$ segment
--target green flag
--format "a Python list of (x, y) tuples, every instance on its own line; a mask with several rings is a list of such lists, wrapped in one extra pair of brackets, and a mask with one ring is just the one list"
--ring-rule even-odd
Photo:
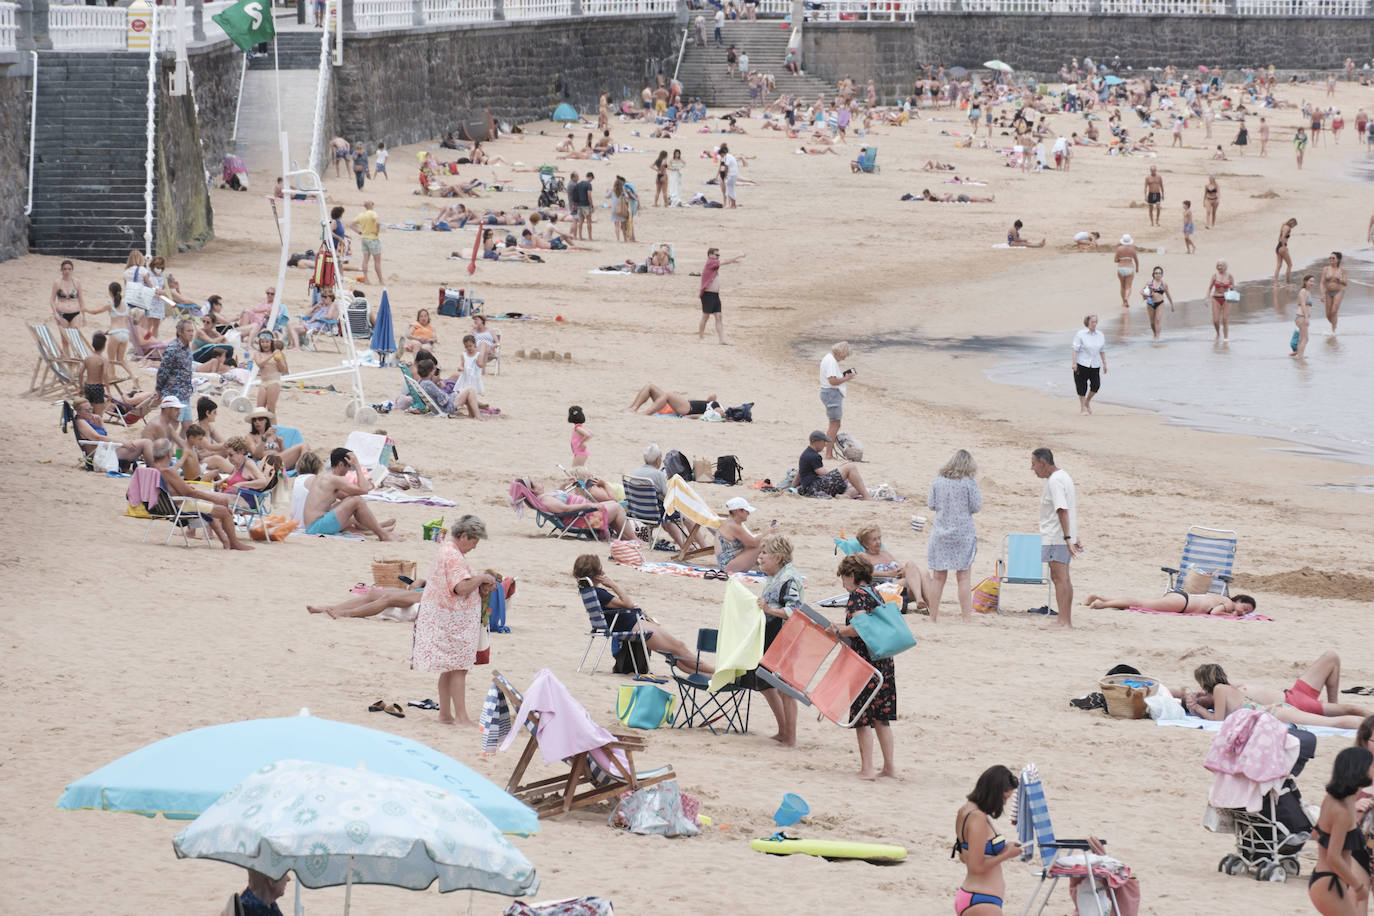
[(211, 17), (234, 43), (246, 52), (261, 43), (273, 40), (275, 36), (274, 23), (271, 12), (270, 0), (242, 0), (231, 7)]

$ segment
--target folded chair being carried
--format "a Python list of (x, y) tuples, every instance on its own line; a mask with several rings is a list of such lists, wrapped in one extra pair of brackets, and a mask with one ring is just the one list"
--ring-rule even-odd
[[(648, 746), (642, 737), (614, 734), (596, 723), (548, 669), (541, 669), (523, 696), (497, 671), (492, 676), (515, 719), (500, 748), (505, 751), (525, 727), (530, 734), (505, 791), (534, 808), (541, 818), (613, 799), (623, 794), (676, 777), (671, 765), (648, 771), (635, 770), (634, 753)], [(525, 782), (525, 775), (537, 749), (546, 765), (568, 768), (566, 774)]]
[[(814, 706), (821, 716), (842, 727), (851, 727), (861, 716), (882, 686), (883, 675), (829, 631), (830, 621), (804, 603), (786, 621), (756, 669), (756, 676), (804, 705)], [(871, 683), (866, 699), (855, 708), (856, 703)]]

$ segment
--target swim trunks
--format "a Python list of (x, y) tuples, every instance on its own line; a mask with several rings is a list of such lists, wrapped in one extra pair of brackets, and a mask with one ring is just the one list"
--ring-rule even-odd
[(718, 293), (713, 291), (704, 291), (700, 293), (700, 298), (703, 314), (719, 314), (722, 310), (721, 301)]
[(330, 510), (321, 516), (306, 529), (306, 533), (310, 535), (332, 535), (337, 534), (343, 529), (334, 511)]
[(84, 394), (87, 400), (94, 404), (106, 402), (106, 395), (104, 383), (87, 383), (84, 387)]
[(361, 243), (363, 252), (372, 255), (381, 255), (381, 244), (379, 239), (373, 238), (362, 238)]
[(1300, 678), (1295, 682), (1294, 686), (1284, 693), (1285, 701), (1295, 708), (1316, 715), (1324, 715), (1324, 708), (1316, 689)]
[(1162, 198), (1161, 194), (1158, 192), (1149, 192), (1147, 195), (1147, 203), (1152, 205), (1160, 202)]

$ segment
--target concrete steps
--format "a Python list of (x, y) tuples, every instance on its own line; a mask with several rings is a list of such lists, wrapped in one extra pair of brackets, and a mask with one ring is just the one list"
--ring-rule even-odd
[[(320, 29), (311, 31), (278, 31), (276, 35), (276, 56), (279, 62), (278, 67), (282, 70), (318, 70), (321, 42)], [(270, 71), (274, 69), (274, 57), (270, 44), (265, 55), (251, 56), (248, 65), (248, 69)]]
[(812, 101), (823, 92), (833, 96), (833, 87), (805, 75), (790, 75), (783, 66), (791, 30), (782, 27), (779, 20), (761, 20), (756, 22), (727, 22), (722, 30), (724, 45), (715, 45), (708, 28), (708, 44), (703, 47), (692, 45), (685, 52), (678, 75), (688, 98), (700, 97), (711, 108), (737, 108), (749, 103), (749, 91), (747, 82), (737, 77), (732, 79), (726, 72), (727, 48), (733, 43), (739, 53), (748, 53), (750, 69), (773, 74), (775, 85), (774, 98), (780, 93)]
[(132, 248), (144, 249), (147, 55), (136, 53), (85, 54), (46, 51), (39, 54), (38, 120), (35, 135), (34, 207), (29, 228), (32, 252), (122, 263)]

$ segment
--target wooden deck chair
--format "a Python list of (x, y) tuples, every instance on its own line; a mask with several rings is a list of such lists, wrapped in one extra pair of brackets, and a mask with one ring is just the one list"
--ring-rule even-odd
[[(643, 737), (611, 733), (611, 740), (600, 747), (563, 759), (569, 772), (524, 783), (526, 772), (539, 746), (539, 713), (531, 712), (526, 719), (529, 736), (506, 787), (509, 794), (534, 808), (540, 818), (566, 813), (571, 810), (615, 799), (625, 791), (632, 791), (677, 777), (670, 765), (647, 771), (636, 770), (634, 752), (646, 749), (647, 743)], [(518, 717), (524, 698), (500, 672), (493, 672), (493, 679), (508, 705), (513, 719)]]
[(713, 532), (724, 522), (696, 492), (676, 473), (670, 478), (667, 492), (664, 498), (664, 508), (667, 513), (680, 513), (687, 538), (683, 546), (671, 559), (678, 562), (689, 562), (696, 557), (714, 552), (714, 547), (708, 545), (702, 540), (708, 530)]
[(999, 608), (1005, 597), (1006, 585), (1045, 585), (1047, 589), (1046, 609), (1053, 609), (1053, 583), (1045, 572), (1042, 556), (1042, 539), (1039, 533), (1029, 534), (1008, 534), (1004, 537), (1003, 558), (1003, 574), (1000, 579)]
[[(94, 351), (79, 328), (64, 328), (60, 330), (78, 360), (83, 360), (94, 354)], [(123, 399), (124, 393), (120, 386), (133, 381), (133, 377), (125, 373), (116, 363), (109, 363), (110, 377), (104, 384), (109, 388), (113, 388)]]
[[(884, 675), (828, 631), (830, 621), (806, 605), (802, 605), (785, 623), (755, 671), (757, 677), (804, 704), (815, 707), (820, 715), (843, 727), (850, 727), (863, 713), (882, 686)], [(873, 685), (866, 700), (854, 711), (853, 706), (869, 684)]]
[(155, 475), (158, 480), (158, 496), (155, 502), (148, 504), (129, 502), (142, 508), (148, 519), (141, 542), (146, 543), (154, 525), (160, 521), (169, 522), (170, 527), (164, 541), (164, 546), (170, 543), (173, 536), (180, 532), (185, 547), (191, 547), (191, 540), (187, 532), (193, 529), (201, 530), (206, 546), (213, 547), (217, 540), (210, 528), (210, 517), (198, 511), (198, 501), (192, 498), (172, 496), (167, 490), (159, 472), (156, 468), (141, 467), (134, 471), (134, 480), (138, 480), (142, 475)]
[(608, 519), (597, 503), (579, 505), (564, 511), (554, 511), (532, 490), (525, 479), (517, 478), (512, 481), (509, 491), (510, 502), (518, 514), (526, 504), (535, 511), (537, 527), (542, 529), (546, 523), (551, 527), (545, 535), (559, 539), (569, 536), (582, 539), (608, 541), (612, 540)]
[[(601, 647), (591, 673), (595, 674), (603, 657), (607, 645), (617, 640), (616, 635), (612, 632), (594, 585), (591, 580), (584, 577), (578, 580), (578, 592), (589, 623), (588, 642), (577, 671), (581, 672), (593, 645), (598, 638), (603, 640)], [(642, 630), (638, 630), (628, 636), (629, 641), (638, 640), (646, 663), (646, 670), (642, 672), (636, 670), (636, 674), (646, 674), (649, 655), (646, 638)]]
[(79, 377), (81, 365), (80, 360), (62, 356), (49, 328), (44, 324), (30, 324), (29, 328), (37, 346), (38, 356), (28, 393), (44, 398), (58, 396), (71, 400), (82, 395)]
[(1168, 590), (1181, 588), (1191, 572), (1207, 573), (1213, 576), (1207, 592), (1229, 597), (1229, 587), (1232, 580), (1239, 537), (1235, 531), (1197, 526), (1191, 526), (1187, 531), (1181, 559), (1177, 568), (1160, 567), (1168, 576)]

